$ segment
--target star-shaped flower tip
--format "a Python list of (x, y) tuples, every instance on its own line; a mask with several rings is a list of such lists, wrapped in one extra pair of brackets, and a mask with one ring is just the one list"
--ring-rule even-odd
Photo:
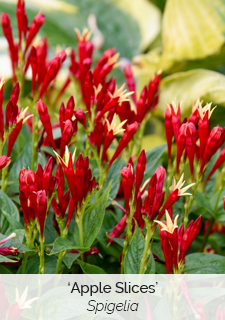
[(166, 106), (170, 106), (169, 107), (171, 111), (171, 114), (174, 115), (180, 115), (181, 113), (181, 111), (182, 101), (177, 104), (176, 103), (175, 101), (172, 101), (172, 103)]
[[(53, 151), (55, 154), (58, 160), (63, 166), (64, 167), (68, 167), (69, 163), (69, 161), (71, 154), (69, 151), (68, 145), (67, 147), (66, 145), (64, 157), (65, 159), (64, 161), (57, 152), (53, 150)], [(76, 148), (75, 148), (73, 153), (72, 156), (72, 163), (74, 163), (75, 159), (76, 152)]]
[(82, 35), (79, 29), (77, 28), (75, 28), (74, 31), (77, 37), (77, 40), (80, 42), (85, 42), (89, 41), (90, 38), (92, 34), (92, 30), (88, 31), (90, 30), (87, 28), (84, 29), (82, 33)]
[(174, 176), (173, 179), (172, 186), (170, 187), (170, 191), (176, 191), (174, 190), (178, 189), (178, 196), (182, 196), (191, 195), (191, 193), (186, 193), (187, 190), (194, 185), (196, 184), (194, 183), (193, 183), (183, 188), (182, 188), (185, 183), (185, 181), (183, 181), (184, 177), (184, 172), (181, 176), (180, 180), (176, 183), (176, 180)]
[(211, 103), (207, 103), (203, 108), (202, 105), (203, 101), (201, 101), (198, 105), (198, 109), (200, 118), (203, 120), (204, 117), (207, 112), (208, 112), (208, 118), (209, 120), (213, 112), (217, 106), (216, 106), (211, 110), (212, 101)]
[(121, 132), (123, 132), (126, 130), (123, 127), (123, 125), (128, 121), (126, 120), (125, 120), (122, 122), (116, 127), (116, 114), (114, 114), (111, 124), (109, 122), (107, 118), (106, 121), (108, 132), (112, 130), (113, 131), (113, 135), (115, 135)]
[(17, 124), (20, 120), (24, 120), (23, 121), (24, 124), (29, 118), (33, 117), (33, 114), (29, 114), (27, 117), (26, 114), (27, 112), (29, 107), (24, 108), (26, 109), (22, 109), (18, 117), (17, 118)]
[(129, 101), (128, 97), (132, 95), (135, 92), (131, 91), (133, 92), (127, 92), (127, 94), (125, 89), (124, 91), (125, 84), (125, 82), (118, 90), (117, 85), (113, 95), (109, 92), (109, 96), (110, 94), (111, 98), (115, 98), (119, 97), (119, 102), (128, 101)]
[(20, 298), (19, 295), (18, 288), (15, 289), (16, 295), (16, 301), (20, 309), (24, 309), (31, 308), (31, 304), (38, 299), (39, 299), (38, 297), (30, 299), (31, 300), (26, 301), (27, 297), (28, 290), (28, 286), (27, 286)]
[(153, 222), (155, 222), (161, 226), (163, 228), (160, 230), (164, 231), (169, 232), (167, 233), (173, 234), (174, 230), (177, 228), (178, 228), (177, 222), (179, 215), (178, 215), (175, 217), (174, 222), (172, 220), (167, 210), (165, 211), (166, 215), (166, 221), (160, 221), (156, 220)]

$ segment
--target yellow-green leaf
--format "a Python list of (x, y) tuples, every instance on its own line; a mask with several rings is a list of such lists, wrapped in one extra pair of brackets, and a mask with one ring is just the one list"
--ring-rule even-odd
[(166, 107), (166, 103), (170, 103), (174, 100), (178, 101), (182, 101), (182, 111), (186, 111), (197, 99), (198, 98), (202, 99), (207, 102), (212, 102), (216, 104), (225, 104), (225, 98), (224, 94), (225, 90), (225, 76), (217, 72), (208, 70), (200, 69), (196, 69), (190, 71), (177, 73), (167, 77), (162, 80), (160, 88), (160, 99), (159, 104), (157, 109), (161, 113), (163, 113)]
[(163, 54), (172, 60), (178, 60), (203, 58), (214, 53), (220, 49), (224, 42), (225, 26), (225, 4), (224, 0), (167, 0), (163, 20), (162, 32), (163, 40)]

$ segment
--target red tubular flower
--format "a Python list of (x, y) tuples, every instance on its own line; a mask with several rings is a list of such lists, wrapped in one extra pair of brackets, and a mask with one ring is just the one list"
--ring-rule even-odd
[(43, 24), (45, 20), (45, 16), (41, 13), (38, 13), (34, 18), (33, 22), (30, 27), (29, 30), (29, 32), (27, 37), (24, 53), (24, 56), (29, 46), (33, 40), (36, 35)]
[[(99, 249), (95, 247), (91, 247), (93, 248), (90, 248), (90, 250), (85, 252), (84, 255), (87, 256), (93, 255), (96, 256), (100, 255), (99, 254)], [(72, 253), (79, 253), (79, 251), (75, 249), (74, 250), (70, 250), (67, 252)]]
[(125, 133), (124, 133), (114, 154), (108, 165), (107, 169), (109, 169), (109, 168), (112, 164), (119, 156), (123, 150), (128, 144), (135, 134), (136, 133), (139, 126), (140, 125), (136, 122), (127, 127)]
[(4, 156), (0, 156), (0, 170), (8, 166), (11, 162), (11, 161), (10, 157), (9, 157), (5, 155)]
[(60, 156), (63, 157), (65, 151), (66, 145), (68, 145), (72, 137), (73, 133), (73, 129), (72, 122), (70, 120), (66, 120), (62, 134), (60, 148)]
[[(126, 221), (127, 215), (125, 214), (122, 218), (117, 224), (109, 235), (109, 237), (114, 238), (119, 238), (121, 234), (122, 234), (125, 229), (126, 225)], [(114, 241), (109, 238), (107, 239), (108, 243), (112, 243)]]
[(38, 62), (38, 71), (37, 69), (38, 75), (38, 86), (43, 82), (47, 69), (47, 65), (46, 60), (48, 48), (47, 38), (45, 37), (40, 41), (36, 47), (36, 50)]
[(181, 106), (179, 102), (177, 108), (176, 106), (173, 102), (173, 104), (170, 104), (171, 112), (172, 116), (171, 120), (172, 122), (173, 130), (175, 137), (176, 143), (177, 143), (179, 132), (181, 121), (180, 117), (181, 113)]
[(190, 169), (192, 180), (194, 180), (194, 160), (196, 144), (196, 141), (198, 137), (198, 134), (195, 126), (192, 122), (188, 122), (186, 126), (186, 149), (188, 157)]
[(210, 129), (209, 120), (215, 108), (211, 110), (211, 103), (206, 105), (203, 109), (202, 107), (202, 103), (198, 102), (199, 121), (198, 126), (199, 131), (200, 149), (200, 159), (202, 160), (204, 153), (206, 145), (207, 140), (210, 134)]
[[(191, 221), (185, 231), (180, 241), (180, 246), (179, 263), (180, 261), (184, 263), (186, 254), (192, 243), (198, 234), (200, 230), (202, 223), (202, 215), (200, 215), (195, 222)], [(182, 228), (184, 227), (179, 227)]]
[(136, 92), (136, 87), (134, 78), (131, 65), (127, 64), (124, 68), (124, 74), (126, 79), (126, 83), (128, 88), (130, 92), (134, 92), (133, 93), (131, 96), (133, 101), (135, 105), (137, 105)]
[(52, 131), (52, 127), (50, 117), (48, 113), (48, 111), (47, 107), (43, 101), (41, 100), (39, 100), (36, 105), (36, 107), (40, 117), (40, 119), (47, 134), (53, 148), (56, 152), (56, 148), (54, 140)]
[(171, 110), (170, 106), (168, 106), (165, 111), (164, 114), (165, 120), (165, 124), (164, 122), (166, 137), (167, 141), (168, 153), (168, 160), (171, 165), (171, 152), (172, 146), (173, 132), (172, 117)]
[(217, 160), (212, 168), (205, 181), (205, 185), (214, 173), (225, 161), (225, 148), (223, 148)]
[(146, 163), (146, 157), (145, 152), (146, 151), (142, 150), (137, 162), (136, 171), (135, 191), (135, 195), (134, 199), (137, 199), (137, 194), (138, 196), (139, 189), (143, 180), (144, 174)]
[(12, 100), (10, 100), (7, 105), (6, 107), (5, 118), (5, 125), (6, 129), (11, 125), (16, 123), (16, 121), (18, 114), (18, 106), (13, 104)]
[(20, 132), (22, 128), (23, 123), (24, 123), (34, 115), (31, 114), (27, 116), (26, 115), (28, 107), (22, 111), (19, 110), (19, 114), (17, 118), (16, 119), (16, 125), (13, 130), (9, 136), (8, 140), (7, 155), (8, 156), (10, 156), (12, 149)]
[(4, 79), (2, 78), (0, 82), (0, 137), (3, 143), (4, 139), (4, 115), (2, 106), (3, 104), (3, 93), (4, 83)]
[(44, 231), (45, 221), (47, 217), (47, 198), (45, 190), (41, 190), (37, 192), (37, 202), (36, 217), (39, 227), (40, 234), (40, 238), (43, 243), (44, 239)]
[(13, 68), (14, 70), (14, 64), (17, 60), (17, 54), (16, 49), (14, 43), (12, 32), (11, 25), (9, 17), (6, 13), (2, 12), (1, 19), (1, 23), (3, 31), (4, 34), (9, 46), (9, 50), (12, 57), (12, 62)]
[(38, 164), (38, 168), (36, 172), (36, 178), (38, 189), (39, 190), (43, 190), (43, 175), (44, 171), (40, 163)]
[(160, 72), (149, 82), (148, 89), (148, 97), (147, 101), (148, 107), (152, 102), (151, 110), (153, 110), (155, 106), (153, 105), (158, 103), (157, 102), (158, 99), (153, 99), (156, 98), (156, 94), (157, 94), (161, 78), (161, 74)]
[(39, 93), (39, 98), (42, 98), (48, 88), (48, 87), (52, 80), (54, 80), (57, 75), (60, 68), (62, 64), (66, 58), (66, 54), (64, 50), (63, 51), (57, 54), (50, 62), (45, 75), (42, 86)]
[(166, 268), (167, 272), (167, 274), (169, 274), (173, 273), (173, 250), (167, 237), (167, 233), (166, 231), (162, 231), (161, 227), (160, 230), (161, 245), (165, 259)]
[(64, 118), (64, 121), (69, 120), (73, 121), (72, 120), (73, 114), (74, 114), (75, 102), (73, 96), (71, 96), (68, 101), (66, 106)]
[(186, 134), (187, 124), (185, 123), (180, 127), (179, 132), (179, 133), (176, 139), (177, 148), (176, 161), (176, 171), (178, 175), (179, 173), (179, 168), (182, 155), (184, 150), (185, 150), (186, 142)]
[(77, 121), (81, 123), (84, 127), (84, 128), (88, 127), (86, 125), (86, 119), (84, 111), (80, 109), (77, 110), (76, 109), (74, 113), (77, 120)]
[(11, 94), (10, 99), (13, 103), (15, 105), (17, 104), (19, 97), (20, 91), (19, 82), (16, 82), (16, 83), (13, 89)]
[(126, 206), (126, 210), (127, 214), (129, 214), (130, 208), (129, 202), (132, 195), (132, 192), (134, 180), (134, 175), (133, 168), (132, 166), (128, 164), (128, 166), (123, 168), (121, 171), (122, 180), (122, 184), (125, 198)]
[(79, 154), (78, 158), (76, 162), (75, 178), (76, 182), (77, 196), (77, 201), (81, 208), (82, 203), (82, 199), (83, 200), (85, 196), (83, 192), (84, 190), (84, 178), (85, 174), (84, 167), (84, 161), (82, 155), (83, 154)]
[(200, 172), (198, 173), (202, 174), (205, 166), (210, 160), (214, 153), (221, 147), (224, 142), (225, 138), (225, 129), (222, 128), (218, 126), (217, 126), (213, 128), (207, 140), (206, 147), (205, 145), (203, 157), (201, 163)]
[(47, 197), (49, 191), (50, 183), (52, 177), (53, 163), (53, 159), (54, 158), (50, 157), (46, 165), (45, 164), (45, 168), (43, 174), (43, 190), (45, 190), (46, 194)]
[(32, 72), (32, 95), (34, 95), (35, 91), (35, 85), (37, 73), (38, 63), (36, 50), (34, 46), (32, 46), (30, 54), (30, 61)]
[(69, 228), (70, 223), (72, 219), (75, 207), (73, 203), (73, 198), (71, 197), (70, 199), (68, 212), (65, 224), (65, 229), (63, 230), (68, 230)]
[(22, 35), (24, 32), (24, 38), (26, 35), (26, 33), (28, 29), (27, 22), (27, 17), (25, 11), (25, 1), (23, 0), (18, 0), (17, 5), (16, 15), (17, 15), (18, 32), (19, 38), (19, 48), (21, 45)]
[(198, 109), (200, 105), (200, 101), (198, 99), (195, 105), (193, 102), (192, 107), (192, 113), (190, 117), (189, 118), (188, 122), (192, 122), (195, 126), (198, 124), (199, 120), (199, 113)]
[(93, 84), (93, 79), (92, 72), (89, 70), (85, 77), (84, 81), (83, 90), (83, 94), (84, 102), (86, 106), (86, 108), (89, 114), (90, 114), (91, 107), (94, 101), (95, 97), (94, 89)]
[(143, 121), (144, 117), (146, 114), (148, 110), (147, 107), (148, 107), (146, 103), (147, 99), (147, 87), (145, 86), (142, 91), (139, 99), (137, 103), (137, 120), (140, 124)]
[(55, 153), (58, 159), (62, 166), (63, 166), (65, 175), (70, 189), (73, 201), (73, 205), (76, 210), (77, 206), (77, 194), (75, 180), (75, 176), (73, 167), (74, 157), (75, 159), (75, 154), (74, 152), (73, 157), (71, 153), (70, 154), (67, 148), (66, 150), (66, 154), (67, 154), (66, 158), (68, 159), (66, 163), (64, 162), (60, 156), (56, 153)]
[(102, 121), (98, 121), (94, 126), (94, 130), (88, 137), (89, 140), (92, 145), (96, 146), (98, 154), (100, 153), (101, 146), (103, 138), (104, 132), (104, 126)]

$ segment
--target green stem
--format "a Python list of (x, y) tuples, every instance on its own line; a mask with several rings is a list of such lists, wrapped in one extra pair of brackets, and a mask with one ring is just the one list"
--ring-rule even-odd
[(25, 274), (27, 262), (28, 260), (28, 252), (25, 252), (23, 256), (22, 263), (21, 274)]
[(193, 187), (192, 194), (189, 199), (189, 203), (188, 201), (185, 205), (185, 209), (184, 224), (184, 229), (186, 229), (187, 225), (189, 220), (188, 220), (191, 208), (195, 195), (195, 194), (202, 179), (202, 177), (203, 176), (199, 177), (196, 183)]
[(1, 189), (4, 193), (5, 192), (7, 185), (7, 177), (8, 167), (4, 168), (2, 170), (2, 182)]
[(59, 274), (60, 273), (60, 269), (63, 257), (65, 256), (66, 252), (67, 251), (61, 251), (59, 254), (59, 256), (57, 262), (56, 270), (56, 274)]
[[(79, 206), (78, 204), (78, 208), (76, 216), (76, 221), (78, 226), (79, 232), (80, 242), (80, 246), (83, 247), (83, 213), (85, 209), (83, 207), (83, 211)], [(84, 261), (84, 253), (82, 252), (80, 253), (81, 257), (81, 260)]]
[(128, 248), (130, 240), (131, 241), (133, 233), (132, 232), (132, 221), (135, 210), (135, 208), (130, 203), (130, 212), (127, 216), (126, 223), (127, 221), (127, 231), (125, 239), (124, 244), (122, 255), (121, 268), (121, 274), (125, 273), (124, 272), (124, 261)]
[[(33, 120), (33, 124), (32, 141), (32, 155), (31, 170), (35, 171), (36, 170), (37, 162), (37, 158), (38, 154), (37, 154), (38, 136), (38, 121), (36, 111), (34, 113)], [(34, 109), (36, 110), (35, 107)]]
[(39, 270), (39, 274), (44, 274), (45, 272), (45, 268), (44, 253), (44, 240), (42, 239), (40, 239), (40, 249), (41, 247), (40, 254), (40, 261)]
[(141, 265), (140, 269), (139, 274), (144, 274), (147, 268), (147, 266), (151, 252), (151, 243), (150, 243), (152, 236), (154, 232), (151, 227), (151, 222), (147, 221), (147, 218), (145, 221), (146, 223), (147, 231), (145, 239), (145, 246), (143, 256), (141, 263)]

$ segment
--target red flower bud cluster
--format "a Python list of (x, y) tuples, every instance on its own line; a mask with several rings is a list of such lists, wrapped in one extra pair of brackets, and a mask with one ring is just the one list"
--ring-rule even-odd
[(30, 65), (31, 66), (32, 74), (32, 86), (31, 91), (33, 97), (37, 88), (39, 89), (39, 98), (42, 98), (46, 92), (50, 84), (56, 77), (62, 64), (66, 58), (66, 54), (64, 50), (56, 54), (54, 58), (49, 62), (46, 60), (48, 48), (46, 37), (35, 45), (33, 42), (37, 34), (45, 21), (45, 17), (41, 11), (34, 18), (30, 26), (28, 26), (28, 21), (25, 9), (25, 1), (21, 0), (18, 0), (16, 13), (17, 19), (19, 41), (17, 42), (13, 37), (9, 16), (3, 12), (1, 16), (1, 23), (4, 35), (8, 43), (13, 73), (13, 81), (16, 82), (17, 78), (17, 73), (20, 69), (20, 65), (24, 65), (23, 72), (24, 77)]
[[(165, 117), (165, 127), (168, 149), (168, 159), (171, 164), (171, 152), (173, 136), (175, 137), (177, 150), (176, 155), (176, 172), (179, 173), (180, 167), (180, 163), (188, 158), (192, 180), (194, 180), (194, 159), (196, 158), (200, 164), (200, 168), (198, 174), (201, 176), (204, 172), (208, 163), (217, 150), (221, 147), (225, 140), (225, 129), (217, 126), (210, 130), (209, 119), (213, 111), (214, 110), (210, 110), (211, 104), (207, 104), (203, 109), (201, 102), (197, 101), (196, 105), (193, 105), (192, 113), (187, 122), (186, 118), (181, 125), (181, 120), (180, 118), (181, 112), (180, 103), (176, 109), (175, 104), (170, 104), (165, 111), (164, 115)], [(210, 176), (211, 176), (223, 161), (223, 153), (218, 162), (211, 171)]]
[(47, 208), (48, 200), (51, 200), (53, 193), (58, 187), (58, 178), (52, 174), (53, 168), (53, 158), (50, 158), (45, 166), (44, 171), (40, 164), (38, 164), (38, 168), (36, 172), (23, 168), (20, 172), (19, 177), (19, 181), (20, 201), (23, 212), (25, 229), (27, 233), (32, 224), (37, 222), (40, 233), (42, 240), (44, 236), (44, 228), (45, 222), (47, 215)]
[[(156, 218), (160, 220), (168, 209), (172, 215), (172, 205), (179, 200), (180, 196), (189, 195), (186, 191), (194, 184), (182, 188), (184, 184), (183, 174), (177, 184), (174, 178), (173, 183), (171, 188), (171, 192), (163, 205), (165, 193), (162, 190), (166, 172), (162, 166), (158, 168), (151, 178), (151, 179), (145, 181), (141, 187), (143, 181), (146, 164), (146, 157), (145, 152), (143, 149), (137, 161), (136, 170), (136, 176), (135, 173), (132, 158), (129, 159), (128, 165), (121, 170), (122, 184), (126, 206), (126, 210), (122, 208), (125, 214), (109, 235), (112, 238), (117, 238), (122, 234), (126, 226), (126, 218), (130, 213), (130, 206), (132, 205), (135, 209), (133, 217), (137, 222), (139, 227), (143, 230), (145, 223), (143, 218), (146, 217), (152, 223)], [(108, 242), (113, 242), (109, 238)], [(148, 187), (148, 191), (144, 190)]]
[(200, 230), (202, 223), (202, 216), (200, 215), (195, 222), (193, 221), (190, 222), (185, 231), (182, 223), (178, 230), (177, 222), (178, 214), (173, 221), (167, 211), (166, 213), (166, 221), (156, 221), (160, 226), (160, 230), (161, 246), (164, 254), (167, 272), (168, 274), (172, 273), (176, 273), (177, 271), (181, 272), (184, 266), (185, 262), (185, 257), (192, 243), (198, 234)]
[[(73, 216), (74, 208), (76, 211), (81, 208), (82, 204), (87, 198), (89, 196), (93, 195), (97, 191), (98, 187), (98, 183), (94, 176), (92, 179), (92, 172), (89, 166), (89, 159), (87, 155), (84, 159), (81, 153), (78, 157), (75, 166), (75, 171), (73, 165), (75, 154), (75, 152), (73, 156), (69, 152), (67, 147), (66, 154), (66, 160), (67, 158), (66, 164), (63, 160), (58, 154), (56, 154), (58, 159), (64, 170), (65, 175), (68, 183), (72, 198), (70, 201), (69, 209), (65, 225), (67, 229)], [(62, 199), (61, 201), (61, 207), (62, 205)], [(62, 174), (61, 170), (59, 169), (61, 173)]]
[(5, 144), (8, 137), (7, 157), (10, 157), (10, 155), (16, 140), (22, 128), (23, 123), (25, 123), (32, 115), (26, 117), (27, 109), (21, 110), (18, 108), (17, 103), (19, 98), (20, 90), (19, 83), (17, 82), (14, 87), (11, 94), (9, 101), (6, 106), (5, 117), (4, 121), (3, 106), (3, 97), (4, 79), (2, 79), (0, 85), (0, 134), (1, 144)]

